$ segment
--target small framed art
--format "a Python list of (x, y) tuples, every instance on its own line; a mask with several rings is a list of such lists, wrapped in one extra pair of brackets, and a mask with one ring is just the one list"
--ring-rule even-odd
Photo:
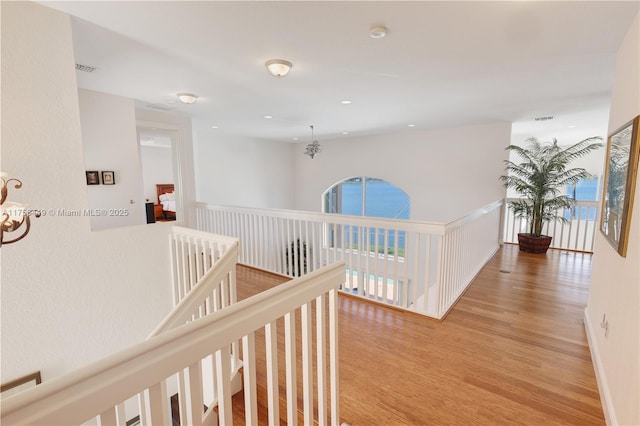
[(87, 185), (99, 185), (100, 183), (99, 175), (99, 171), (86, 171), (86, 181)]
[(103, 185), (114, 185), (115, 183), (114, 171), (102, 171), (102, 181)]

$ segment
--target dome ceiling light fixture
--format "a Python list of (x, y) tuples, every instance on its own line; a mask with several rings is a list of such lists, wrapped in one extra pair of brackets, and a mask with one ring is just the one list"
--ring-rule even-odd
[(288, 73), (293, 66), (291, 62), (285, 60), (279, 59), (273, 59), (266, 62), (265, 65), (269, 73), (275, 77), (282, 77), (288, 74)]
[(388, 29), (383, 25), (374, 25), (374, 26), (370, 28), (370, 37), (375, 39), (379, 39), (384, 37), (388, 34)]
[(190, 93), (178, 93), (177, 96), (179, 100), (183, 103), (187, 104), (191, 104), (195, 103), (195, 102), (198, 97), (197, 95)]

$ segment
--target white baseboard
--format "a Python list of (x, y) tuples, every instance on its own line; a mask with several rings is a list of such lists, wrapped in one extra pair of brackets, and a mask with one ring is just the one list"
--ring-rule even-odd
[(584, 318), (585, 328), (596, 378), (606, 424), (609, 426), (617, 425), (615, 413), (609, 389), (596, 342), (597, 342), (591, 322), (585, 307)]

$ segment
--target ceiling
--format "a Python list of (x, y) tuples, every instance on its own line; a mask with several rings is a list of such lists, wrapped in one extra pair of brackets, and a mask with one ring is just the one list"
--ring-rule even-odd
[[(329, 1), (247, 2), (128, 2), (45, 2), (41, 4), (71, 13), (76, 63), (98, 67), (93, 73), (77, 72), (79, 87), (135, 98), (141, 107), (155, 104), (193, 117), (196, 131), (214, 134), (234, 135), (291, 142), (309, 140), (311, 123), (318, 139), (340, 138), (503, 121), (514, 122), (514, 135), (565, 134), (569, 128), (584, 132), (606, 129), (610, 92), (614, 76), (615, 54), (638, 9), (638, 2), (542, 2), (526, 1), (504, 2), (363, 2)], [(290, 73), (281, 79), (268, 74), (263, 63), (275, 57), (294, 63)], [(191, 92), (200, 96), (194, 105), (176, 104), (177, 92)], [(389, 28), (386, 38), (370, 38), (369, 29), (379, 23)], [(542, 123), (532, 120), (541, 116), (554, 116), (554, 120)]]

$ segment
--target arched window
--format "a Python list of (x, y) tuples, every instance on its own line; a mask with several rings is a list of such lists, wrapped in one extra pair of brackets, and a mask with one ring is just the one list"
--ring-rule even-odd
[(338, 183), (327, 190), (324, 194), (323, 212), (328, 213), (398, 219), (410, 219), (410, 198), (404, 191), (392, 184), (381, 179), (368, 177), (354, 177)]

